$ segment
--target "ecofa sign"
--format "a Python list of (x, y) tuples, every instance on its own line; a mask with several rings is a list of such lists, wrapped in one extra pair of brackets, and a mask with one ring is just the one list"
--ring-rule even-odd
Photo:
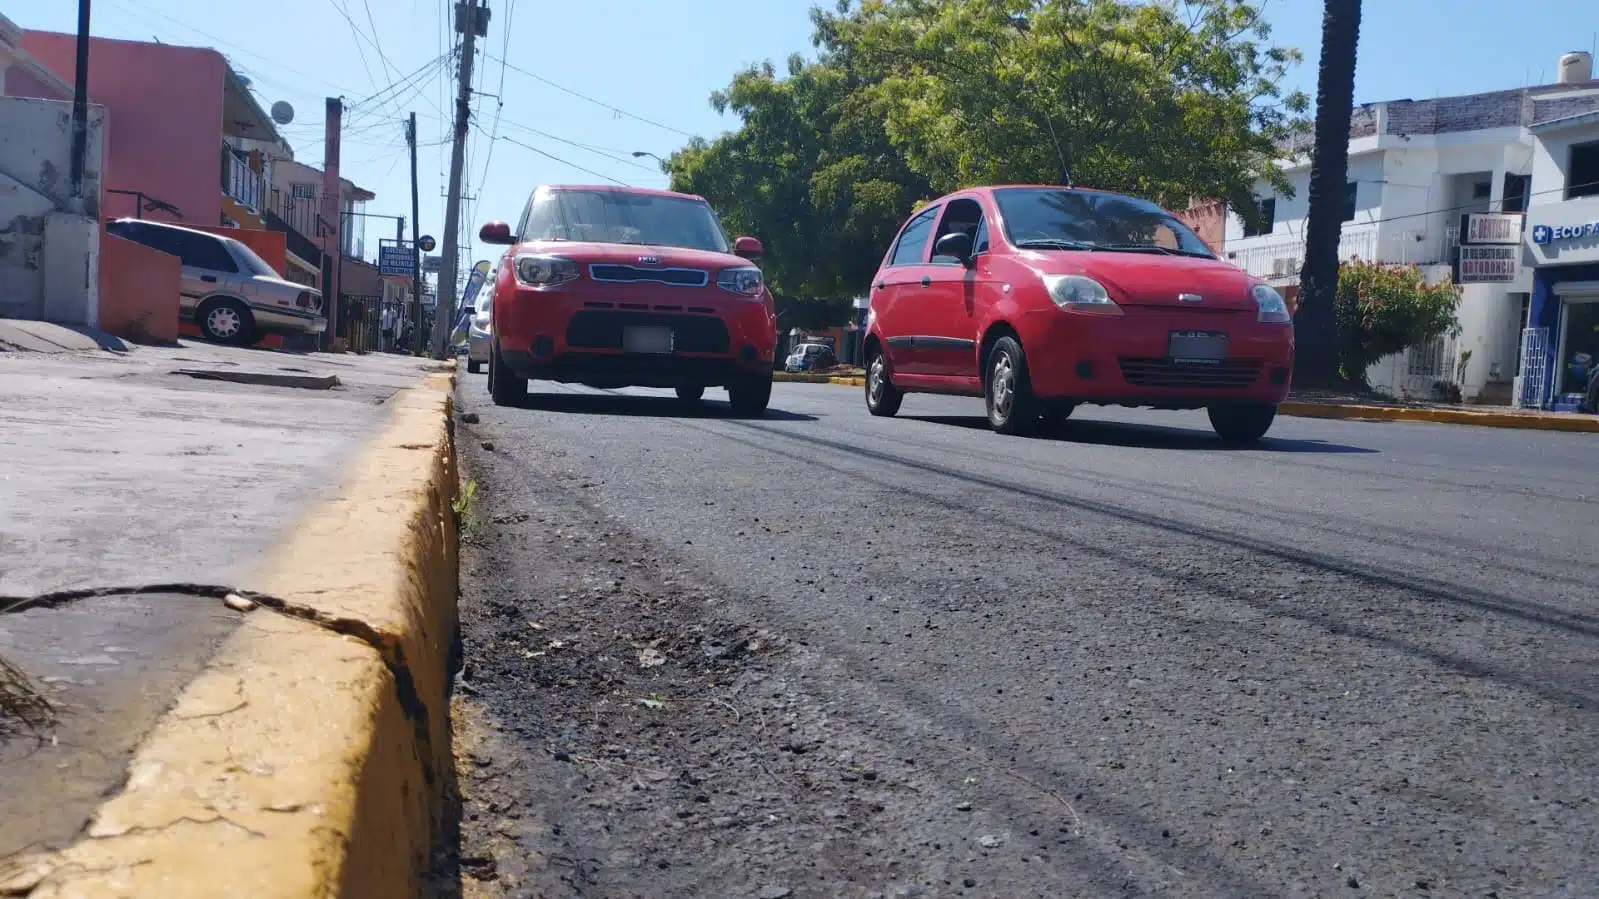
[(1515, 279), (1521, 250), (1523, 219), (1521, 214), (1499, 213), (1469, 213), (1461, 216), (1458, 283), (1510, 282)]

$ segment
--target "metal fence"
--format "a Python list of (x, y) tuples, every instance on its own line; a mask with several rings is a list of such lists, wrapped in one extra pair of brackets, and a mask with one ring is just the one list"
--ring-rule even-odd
[[(348, 350), (356, 352), (374, 352), (395, 350), (400, 341), (405, 323), (405, 311), (403, 302), (393, 300), (386, 302), (380, 295), (358, 295), (342, 294), (339, 336), (345, 339)], [(386, 305), (394, 310), (394, 324), (393, 345), (385, 345), (381, 331), (382, 312)]]
[(1527, 328), (1522, 331), (1522, 347), (1519, 377), (1520, 392), (1516, 402), (1521, 408), (1542, 409), (1549, 400), (1548, 359), (1549, 328)]

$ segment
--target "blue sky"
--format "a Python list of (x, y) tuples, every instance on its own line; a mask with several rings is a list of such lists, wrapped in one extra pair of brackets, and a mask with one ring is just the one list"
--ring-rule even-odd
[[(484, 96), (476, 100), (477, 126), (503, 138), (493, 142), (475, 131), (469, 154), (469, 231), (490, 218), (514, 219), (531, 188), (540, 183), (587, 183), (608, 178), (643, 186), (666, 186), (652, 160), (632, 158), (635, 149), (666, 156), (693, 133), (710, 137), (737, 124), (710, 109), (707, 97), (748, 64), (810, 51), (808, 11), (816, 0), (590, 0), (586, 3), (488, 0), (493, 17), (474, 81)], [(285, 99), (298, 110), (295, 122), (283, 129), (301, 161), (320, 165), (323, 98), (340, 94), (350, 105), (342, 162), (344, 175), (377, 194), (367, 212), (410, 216), (409, 176), (400, 121), (411, 110), (419, 115), (421, 216), (424, 233), (441, 234), (448, 159), (447, 135), (454, 94), (441, 67), (424, 68), (446, 51), (446, 0), (274, 0), (270, 3), (219, 5), (212, 0), (94, 0), (94, 35), (215, 47), (252, 80), (264, 108)], [(1593, 48), (1599, 13), (1588, 0), (1547, 0), (1509, 5), (1483, 0), (1366, 0), (1355, 100), (1417, 99), (1498, 89), (1551, 80), (1561, 52)], [(1321, 0), (1266, 0), (1265, 11), (1276, 42), (1301, 49), (1307, 62), (1289, 76), (1290, 86), (1314, 94)], [(7, 14), (22, 28), (73, 31), (77, 4), (61, 0), (13, 7)], [(420, 69), (425, 75), (373, 103), (361, 101)], [(368, 221), (368, 244), (393, 233), (391, 223)], [(500, 58), (538, 78), (501, 66)]]

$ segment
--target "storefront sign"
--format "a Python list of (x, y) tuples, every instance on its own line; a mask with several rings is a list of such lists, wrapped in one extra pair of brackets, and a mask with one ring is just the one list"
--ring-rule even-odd
[(422, 269), (424, 273), (438, 274), (442, 269), (442, 257), (437, 255), (425, 255), (423, 259)]
[(402, 244), (386, 243), (379, 246), (378, 268), (381, 276), (399, 276), (410, 277), (413, 273), (415, 254), (412, 246), (408, 243)]
[(1569, 225), (1536, 225), (1532, 230), (1532, 239), (1535, 244), (1542, 246), (1561, 241), (1599, 236), (1599, 220)]
[(1522, 240), (1523, 215), (1511, 213), (1469, 213), (1462, 216), (1460, 233), (1462, 245), (1519, 245)]
[(1515, 279), (1520, 248), (1515, 246), (1474, 246), (1464, 245), (1460, 247), (1459, 283), (1511, 282)]

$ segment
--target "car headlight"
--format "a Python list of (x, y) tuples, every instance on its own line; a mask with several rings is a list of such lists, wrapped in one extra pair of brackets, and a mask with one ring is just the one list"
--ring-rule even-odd
[(721, 289), (746, 297), (760, 297), (763, 289), (763, 279), (761, 271), (754, 267), (737, 267), (723, 270), (717, 275), (717, 284)]
[(524, 285), (538, 289), (548, 289), (577, 280), (580, 276), (578, 265), (572, 260), (561, 256), (538, 254), (525, 254), (517, 256), (515, 269), (518, 280)]
[(1253, 286), (1251, 292), (1257, 306), (1257, 322), (1288, 323), (1292, 321), (1292, 316), (1282, 295), (1268, 284), (1258, 283)]
[(1044, 274), (1042, 279), (1051, 299), (1059, 308), (1072, 311), (1119, 316), (1123, 311), (1111, 298), (1105, 287), (1094, 279), (1079, 275)]

